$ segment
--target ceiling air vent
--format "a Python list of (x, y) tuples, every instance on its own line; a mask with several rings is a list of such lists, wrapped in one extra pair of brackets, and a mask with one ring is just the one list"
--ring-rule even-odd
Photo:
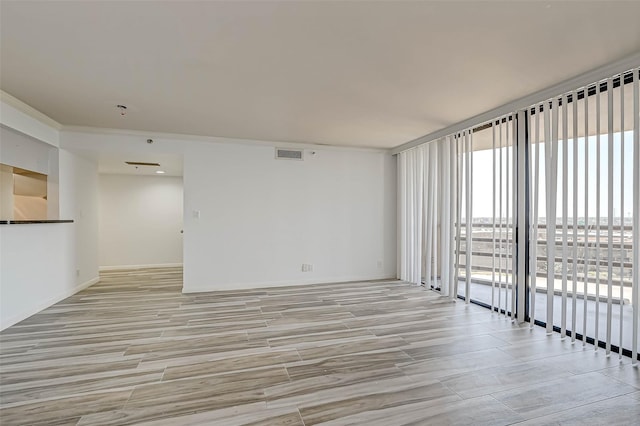
[(276, 148), (276, 159), (300, 160), (303, 160), (303, 150), (299, 150), (285, 149)]
[(125, 161), (126, 164), (136, 166), (160, 166), (160, 164), (155, 162), (145, 162), (129, 161)]

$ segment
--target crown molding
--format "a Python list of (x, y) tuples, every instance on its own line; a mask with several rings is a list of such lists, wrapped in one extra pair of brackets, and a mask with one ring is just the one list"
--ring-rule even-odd
[(390, 149), (384, 148), (350, 146), (346, 146), (299, 142), (289, 142), (247, 139), (224, 137), (169, 133), (149, 131), (79, 126), (62, 126), (61, 132), (74, 133), (87, 133), (91, 134), (135, 137), (157, 139), (200, 142), (211, 143), (247, 145), (303, 149), (351, 151), (385, 153), (390, 154)]
[(0, 101), (1, 101), (11, 106), (21, 112), (40, 122), (57, 130), (61, 130), (63, 127), (61, 124), (34, 108), (17, 98), (2, 90), (0, 90)]

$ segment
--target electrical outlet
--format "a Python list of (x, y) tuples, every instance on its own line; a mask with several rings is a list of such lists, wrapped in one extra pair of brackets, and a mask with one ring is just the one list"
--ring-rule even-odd
[(80, 269), (76, 269), (76, 277), (79, 277), (80, 275)]
[(302, 264), (301, 272), (312, 272), (313, 270), (313, 265), (311, 264)]
[(383, 264), (382, 260), (378, 260), (377, 263), (377, 267), (378, 269), (382, 269), (383, 265)]

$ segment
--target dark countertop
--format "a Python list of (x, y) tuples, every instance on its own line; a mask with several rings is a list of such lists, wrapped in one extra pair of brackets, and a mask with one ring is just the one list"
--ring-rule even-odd
[(59, 223), (72, 223), (75, 221), (71, 220), (0, 220), (0, 225), (6, 225), (29, 224), (38, 224)]

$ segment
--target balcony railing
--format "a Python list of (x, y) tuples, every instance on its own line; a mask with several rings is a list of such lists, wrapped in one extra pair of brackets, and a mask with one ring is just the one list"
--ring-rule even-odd
[[(633, 266), (632, 257), (633, 243), (631, 226), (617, 224), (612, 227), (611, 242), (609, 238), (609, 228), (606, 220), (598, 226), (594, 223), (586, 224), (567, 224), (567, 253), (563, 257), (563, 226), (556, 223), (556, 236), (555, 240), (556, 254), (553, 262), (554, 276), (554, 291), (561, 289), (563, 278), (571, 283), (569, 290), (571, 293), (575, 271), (577, 285), (576, 290), (579, 295), (607, 294), (609, 267), (611, 267), (612, 286), (616, 287), (615, 296), (619, 300), (621, 285), (623, 289), (624, 304), (631, 300)], [(515, 249), (511, 224), (473, 223), (472, 238), (471, 269), (472, 281), (482, 284), (490, 284), (494, 281), (510, 286), (510, 280), (506, 277), (511, 274), (512, 263), (511, 254)], [(537, 226), (536, 286), (539, 291), (546, 291), (549, 260), (546, 255), (547, 239), (547, 225), (543, 223)], [(461, 227), (459, 259), (459, 277), (465, 277), (467, 247), (466, 222)], [(577, 233), (577, 238), (574, 242), (574, 228)], [(566, 274), (562, 273), (566, 261)], [(531, 227), (530, 231), (532, 235), (535, 229)], [(576, 249), (578, 257), (573, 257)], [(608, 253), (611, 245), (611, 255)]]

